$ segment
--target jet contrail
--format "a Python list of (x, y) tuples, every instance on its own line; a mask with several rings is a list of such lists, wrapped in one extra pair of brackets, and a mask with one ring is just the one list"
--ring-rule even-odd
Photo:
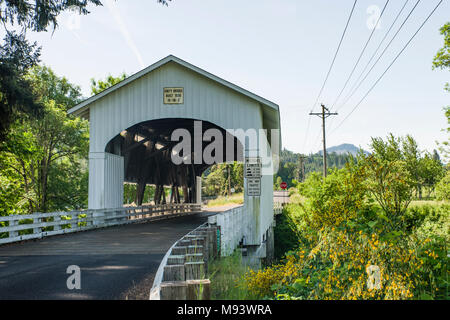
[(104, 3), (106, 6), (110, 11), (114, 19), (118, 25), (121, 32), (130, 49), (132, 50), (136, 57), (142, 69), (145, 67), (142, 57), (131, 36), (129, 33), (127, 28), (119, 12), (115, 6), (112, 0), (105, 0)]

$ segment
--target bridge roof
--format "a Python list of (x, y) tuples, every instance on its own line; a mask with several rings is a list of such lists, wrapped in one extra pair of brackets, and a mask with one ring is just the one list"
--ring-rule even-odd
[[(85, 114), (89, 110), (89, 105), (116, 90), (124, 86), (162, 66), (170, 62), (174, 62), (191, 70), (226, 87), (246, 96), (260, 103), (263, 108), (269, 108), (270, 112), (272, 115), (276, 114), (277, 119), (269, 119), (273, 122), (277, 122), (278, 124), (277, 128), (280, 129), (279, 109), (278, 105), (270, 101), (251, 92), (236, 85), (210, 73), (187, 62), (173, 55), (170, 55), (127, 78), (113, 86), (85, 100), (67, 111), (69, 114), (80, 115)], [(277, 111), (274, 114), (273, 111)]]

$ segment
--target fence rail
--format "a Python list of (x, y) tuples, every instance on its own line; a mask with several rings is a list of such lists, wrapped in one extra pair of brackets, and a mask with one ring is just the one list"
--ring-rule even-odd
[(117, 225), (140, 222), (163, 219), (197, 212), (201, 210), (201, 204), (167, 204), (163, 205), (132, 207), (64, 212), (40, 213), (36, 213), (25, 215), (15, 215), (0, 217), (0, 244), (8, 243), (32, 239), (42, 238), (48, 236), (100, 228)]
[(281, 203), (274, 202), (273, 209), (274, 215), (276, 216), (282, 214), (283, 208), (283, 204)]
[(289, 191), (282, 191), (274, 190), (273, 193), (273, 198), (274, 203), (280, 203), (284, 205), (289, 203), (290, 201)]

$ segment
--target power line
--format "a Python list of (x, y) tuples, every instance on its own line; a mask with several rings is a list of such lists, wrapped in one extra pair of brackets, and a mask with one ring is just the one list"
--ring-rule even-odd
[[(409, 0), (406, 0), (390, 26), (380, 42), (378, 46), (372, 55), (363, 69), (355, 82), (349, 91), (348, 95), (344, 98), (345, 102), (336, 109), (336, 111), (339, 111), (348, 101), (353, 95), (354, 94), (354, 90), (362, 76), (363, 76), (365, 72), (376, 55), (389, 34), (393, 28), (398, 19), (408, 3), (409, 3)], [(330, 128), (333, 124), (335, 118), (332, 118), (329, 124)], [(352, 93), (351, 95), (349, 94)], [(336, 100), (335, 103), (337, 102)], [(334, 103), (333, 106), (334, 108)]]
[[(305, 148), (307, 139), (309, 131), (310, 125), (311, 117), (308, 117), (308, 121), (306, 133), (305, 138), (303, 145), (303, 151)], [(312, 109), (311, 112), (313, 111)]]
[(345, 28), (342, 35), (338, 46), (331, 64), (327, 74), (320, 91), (313, 106), (313, 110), (317, 103), (323, 91), (333, 67), (339, 51), (345, 35), (355, 8), (357, 1), (358, 0), (355, 0), (352, 9), (348, 18), (347, 21)]
[[(383, 37), (378, 46), (365, 66), (357, 79), (354, 84), (351, 88), (349, 92), (352, 92), (355, 87), (358, 83), (361, 78), (376, 55), (381, 47), (381, 46), (386, 39), (395, 24), (406, 6), (409, 1), (410, 0), (406, 0), (402, 7), (396, 16), (394, 20)], [(347, 98), (346, 96), (345, 101)]]
[(406, 23), (407, 22), (421, 0), (417, 0), (415, 4), (405, 19), (391, 39), (380, 55), (369, 70), (364, 77), (354, 89), (351, 93), (340, 106), (340, 107), (335, 110), (337, 110), (341, 109), (350, 99), (356, 92), (367, 78), (378, 63), (382, 57), (383, 57), (387, 50), (395, 39)]
[[(358, 0), (355, 0), (348, 18), (343, 32), (340, 39), (338, 46), (335, 53), (331, 64), (324, 81), (317, 97), (312, 107), (311, 112), (313, 111), (322, 93), (327, 82), (333, 67), (339, 51), (344, 38), (350, 22), (351, 18), (353, 15), (356, 4)], [(310, 123), (308, 120), (308, 124), (304, 143), (303, 148), (305, 147), (309, 131)]]
[(404, 51), (409, 45), (418, 33), (429, 19), (434, 13), (444, 0), (440, 0), (439, 2), (431, 12), (420, 26), (418, 29), (412, 36), (402, 49), (397, 55), (387, 68), (383, 73), (372, 86), (362, 98), (351, 111), (343, 120), (332, 132), (336, 131), (350, 116), (359, 106), (375, 87), (396, 61)]
[(371, 40), (376, 29), (384, 13), (386, 8), (390, 1), (391, 0), (387, 0), (382, 10), (380, 15), (377, 20), (375, 25), (360, 54), (354, 66), (345, 83), (339, 94), (336, 98), (332, 105), (331, 109), (333, 109), (335, 105), (341, 96), (347, 85), (354, 73), (366, 49)]
[[(318, 142), (319, 142), (320, 135), (320, 131), (321, 131), (320, 129), (317, 133), (316, 139), (314, 141), (314, 145), (313, 143), (314, 148), (316, 147)], [(312, 148), (311, 151), (314, 151)]]

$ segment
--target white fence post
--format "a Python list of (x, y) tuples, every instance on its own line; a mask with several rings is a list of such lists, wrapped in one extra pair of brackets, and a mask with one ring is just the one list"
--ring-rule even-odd
[[(14, 220), (9, 221), (9, 226), (12, 227), (17, 226), (19, 224), (19, 220), (14, 219)], [(18, 235), (18, 231), (9, 231), (9, 236), (10, 238), (17, 237)]]
[[(33, 233), (37, 235), (42, 233), (42, 228), (40, 227), (36, 227), (34, 228), (33, 229)], [(33, 224), (37, 224), (36, 225), (41, 223), (42, 219), (43, 218), (38, 217), (37, 218), (33, 218)]]
[(61, 221), (61, 217), (60, 213), (61, 215), (60, 211), (54, 218), (54, 222), (59, 224), (55, 224), (53, 229), (54, 231), (58, 231), (61, 230), (61, 224), (60, 226)]
[(78, 213), (72, 213), (71, 215), (70, 226), (71, 224), (71, 229), (76, 229), (78, 226)]

